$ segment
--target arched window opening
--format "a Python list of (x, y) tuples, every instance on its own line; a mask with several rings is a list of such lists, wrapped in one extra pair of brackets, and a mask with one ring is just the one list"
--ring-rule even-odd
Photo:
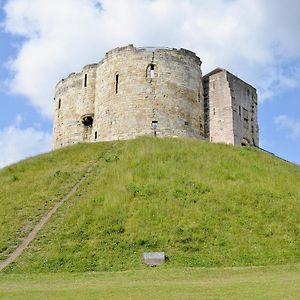
[(148, 65), (146, 69), (146, 79), (150, 79), (150, 83), (153, 80), (158, 77), (157, 69), (157, 65), (156, 65), (152, 63), (148, 64)]
[(91, 115), (86, 115), (82, 116), (82, 124), (86, 127), (92, 127), (93, 125), (93, 116)]
[(154, 70), (155, 70), (154, 67), (155, 69), (154, 64), (151, 64), (150, 67), (150, 78), (153, 79), (154, 77), (154, 73), (155, 75)]
[(249, 140), (248, 139), (244, 137), (241, 142), (241, 146), (249, 146), (250, 144)]

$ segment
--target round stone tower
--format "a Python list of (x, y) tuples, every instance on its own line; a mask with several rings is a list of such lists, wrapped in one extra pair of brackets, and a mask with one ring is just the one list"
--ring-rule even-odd
[(81, 73), (73, 73), (57, 84), (55, 94), (55, 110), (53, 140), (53, 149), (80, 142), (106, 141), (133, 138), (144, 135), (179, 137), (193, 137), (204, 140), (204, 106), (201, 67), (201, 61), (194, 53), (184, 49), (154, 48), (138, 48), (130, 46), (113, 49), (106, 54), (103, 60), (96, 64), (85, 66)]

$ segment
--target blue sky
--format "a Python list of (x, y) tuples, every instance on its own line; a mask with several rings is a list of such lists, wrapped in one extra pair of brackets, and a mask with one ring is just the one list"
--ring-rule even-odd
[[(12, 93), (9, 86), (9, 82), (13, 77), (13, 73), (9, 68), (10, 61), (14, 59), (17, 56), (19, 48), (23, 41), (23, 38), (4, 32), (3, 29), (0, 33), (0, 43), (1, 47), (0, 54), (0, 89), (1, 109), (0, 128), (8, 127), (17, 120), (18, 116), (22, 116), (22, 124), (18, 127), (22, 128), (26, 128), (33, 125), (47, 131), (51, 130), (52, 124), (51, 120), (43, 117), (30, 103), (27, 98), (20, 94), (17, 95)], [(2, 22), (5, 17), (3, 10), (0, 10), (0, 19)], [(31, 121), (35, 120), (35, 122)]]
[(189, 49), (197, 53), (203, 62), (202, 69), (204, 74), (216, 67), (223, 67), (258, 88), (259, 108), (260, 146), (283, 158), (300, 164), (300, 41), (299, 37), (300, 19), (300, 2), (295, 0), (278, 1), (274, 0), (128, 0), (0, 0), (0, 93), (1, 107), (0, 130), (0, 167), (51, 149), (53, 95), (55, 83), (70, 73), (80, 71), (84, 65), (101, 60), (105, 53), (112, 48), (133, 43), (136, 46), (164, 46)]

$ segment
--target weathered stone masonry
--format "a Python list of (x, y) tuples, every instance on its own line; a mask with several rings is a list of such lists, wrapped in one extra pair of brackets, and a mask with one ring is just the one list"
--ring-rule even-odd
[(73, 73), (57, 84), (55, 94), (55, 110), (53, 136), (53, 148), (56, 149), (64, 146), (81, 142), (91, 142), (117, 140), (134, 138), (138, 136), (147, 135), (179, 137), (193, 137), (199, 139), (207, 139), (214, 142), (237, 144), (258, 145), (257, 106), (257, 97), (255, 89), (225, 70), (217, 69), (202, 78), (201, 61), (193, 52), (183, 49), (151, 48), (137, 48), (130, 45), (109, 51), (99, 63), (85, 66), (81, 73)]

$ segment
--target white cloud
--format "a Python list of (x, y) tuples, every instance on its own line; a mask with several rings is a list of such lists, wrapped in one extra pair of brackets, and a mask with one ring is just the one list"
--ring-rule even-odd
[(288, 131), (288, 136), (292, 138), (300, 138), (300, 120), (293, 119), (289, 117), (286, 115), (281, 115), (274, 118), (274, 120), (275, 124), (279, 126), (279, 128), (284, 129)]
[[(46, 116), (51, 117), (52, 113), (54, 87), (57, 81), (74, 71), (78, 71), (86, 64), (101, 60), (106, 51), (114, 47), (133, 43), (137, 46), (155, 46), (184, 47), (197, 53), (202, 60), (204, 73), (217, 66), (226, 68), (259, 88), (262, 100), (269, 98), (282, 89), (298, 86), (300, 79), (300, 65), (292, 63), (300, 58), (300, 39), (298, 39), (300, 2), (296, 0), (281, 1), (277, 0), (215, 0), (209, 1), (201, 0), (55, 0), (8, 0), (5, 9), (7, 16), (4, 26), (8, 32), (26, 37), (15, 60), (10, 63), (15, 75), (11, 85), (13, 91), (27, 96), (30, 102)], [(286, 66), (293, 65), (287, 72)]]
[(0, 168), (25, 158), (28, 157), (33, 156), (39, 153), (49, 151), (51, 144), (51, 136), (47, 133), (37, 130), (33, 128), (27, 128), (23, 129), (19, 127), (22, 121), (22, 117), (18, 115), (14, 123), (8, 127), (4, 128), (0, 131), (0, 147), (1, 151), (0, 162)]

